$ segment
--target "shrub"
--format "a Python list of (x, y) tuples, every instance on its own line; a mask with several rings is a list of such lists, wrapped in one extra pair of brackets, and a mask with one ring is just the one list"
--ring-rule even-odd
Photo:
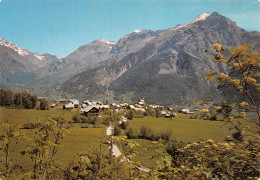
[[(49, 108), (48, 101), (46, 99), (42, 99), (40, 103), (40, 110), (48, 110)], [(34, 104), (30, 105), (33, 106), (33, 105)]]
[(172, 131), (170, 129), (166, 129), (166, 130), (161, 132), (160, 134), (160, 138), (165, 140), (168, 141), (171, 139), (172, 135)]
[(118, 136), (121, 135), (121, 130), (119, 126), (115, 126), (114, 131), (114, 136)]
[(144, 116), (151, 116), (155, 117), (156, 115), (156, 111), (150, 107), (148, 107), (146, 111), (146, 112), (143, 113)]
[(151, 129), (146, 126), (145, 127), (144, 125), (140, 127), (140, 137), (144, 139), (151, 139), (151, 134), (153, 134)]
[(132, 120), (134, 117), (134, 112), (135, 114), (134, 110), (129, 110), (128, 112), (127, 110), (126, 117), (127, 119)]
[(26, 123), (28, 124), (24, 124), (21, 128), (22, 129), (35, 129), (39, 127), (40, 127), (41, 124), (39, 123)]
[(126, 134), (127, 138), (131, 139), (138, 138), (139, 134), (140, 133), (136, 130), (130, 127), (130, 128), (127, 129)]
[(129, 123), (128, 122), (124, 122), (124, 120), (120, 125), (121, 128), (123, 129), (127, 129), (129, 127)]
[(80, 118), (79, 114), (77, 114), (73, 116), (72, 119), (74, 123), (81, 123), (82, 121), (81, 120), (81, 116)]

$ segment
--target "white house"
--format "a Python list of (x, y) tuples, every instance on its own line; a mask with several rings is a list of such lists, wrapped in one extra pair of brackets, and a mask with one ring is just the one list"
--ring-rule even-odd
[(189, 109), (184, 109), (180, 110), (181, 113), (188, 114), (193, 114), (195, 112), (190, 112)]
[(74, 106), (74, 108), (78, 108), (79, 106), (79, 101), (76, 99), (69, 99), (69, 101), (68, 102), (73, 104)]
[(74, 104), (71, 102), (68, 103), (63, 106), (64, 109), (66, 109), (70, 110), (74, 108)]

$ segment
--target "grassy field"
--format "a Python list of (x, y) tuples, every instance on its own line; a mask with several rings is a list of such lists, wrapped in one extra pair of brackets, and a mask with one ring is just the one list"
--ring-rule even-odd
[(103, 128), (86, 128), (74, 127), (70, 129), (69, 129), (68, 133), (62, 141), (64, 146), (60, 149), (58, 154), (57, 155), (57, 159), (63, 161), (72, 160), (78, 153), (87, 152), (89, 151), (91, 147), (95, 147), (99, 145), (100, 140), (99, 137), (105, 136), (105, 133)]
[(78, 113), (75, 111), (55, 110), (45, 110), (25, 109), (10, 109), (0, 108), (0, 122), (7, 122), (17, 124), (18, 126), (27, 123), (36, 122), (40, 122), (46, 120), (47, 118), (58, 117), (63, 117), (65, 120), (70, 121), (72, 120), (72, 116)]
[(170, 129), (173, 133), (173, 135), (177, 140), (185, 142), (192, 142), (202, 140), (213, 139), (217, 141), (223, 142), (226, 136), (231, 135), (232, 135), (232, 131), (228, 129), (232, 127), (231, 126), (219, 121), (212, 121), (197, 119), (189, 119), (175, 118), (171, 119), (165, 118), (160, 118), (147, 117), (143, 118), (137, 118), (133, 120), (129, 120), (130, 127), (132, 127), (136, 129), (140, 129), (141, 126), (144, 125), (151, 128), (155, 130), (163, 130)]
[[(178, 114), (178, 118), (169, 119), (165, 118), (156, 118), (152, 117), (136, 118), (133, 120), (128, 120), (129, 126), (138, 130), (144, 125), (154, 130), (165, 130), (170, 129), (173, 133), (173, 137), (177, 140), (185, 142), (192, 142), (202, 140), (212, 139), (215, 141), (223, 142), (226, 137), (232, 135), (232, 130), (230, 130), (231, 126), (219, 121), (212, 121), (197, 119), (189, 119), (191, 115)], [(69, 129), (66, 135), (62, 141), (62, 146), (58, 152), (56, 158), (63, 162), (68, 162), (76, 158), (77, 154), (84, 152), (88, 152), (93, 147), (97, 147), (99, 144), (101, 136), (105, 136), (105, 128), (81, 128), (82, 124), (73, 124), (73, 127)], [(75, 111), (53, 110), (48, 110), (44, 111), (38, 110), (21, 110), (0, 108), (0, 125), (4, 122), (8, 122), (16, 124), (20, 127), (24, 124), (34, 122), (40, 122), (44, 121), (48, 118), (58, 117), (62, 117), (67, 121), (72, 121), (72, 116), (80, 112)], [(136, 156), (132, 161), (139, 162), (144, 166), (153, 169), (156, 165), (156, 161), (160, 159), (159, 152), (163, 151), (164, 147), (153, 143), (152, 141), (140, 139), (132, 139), (141, 145), (137, 149), (139, 153)], [(29, 143), (25, 140), (21, 140), (16, 147), (16, 152), (20, 152), (25, 149), (25, 145)], [(17, 161), (22, 161), (25, 163), (30, 164), (30, 159), (19, 156)], [(31, 130), (17, 129), (21, 132), (30, 136)], [(104, 118), (109, 116), (104, 114)], [(118, 143), (118, 145), (122, 152), (122, 149)], [(88, 127), (94, 127), (92, 125)]]
[(164, 149), (164, 146), (161, 144), (153, 144), (153, 142), (148, 140), (140, 139), (134, 139), (134, 141), (138, 143), (141, 146), (137, 147), (138, 154), (133, 158), (133, 161), (138, 162), (139, 162), (144, 166), (151, 169), (154, 169), (156, 166), (157, 161), (159, 161), (162, 156), (161, 153)]
[[(67, 133), (62, 141), (62, 146), (57, 154), (57, 159), (63, 161), (69, 161), (73, 159), (77, 154), (77, 153), (86, 152), (90, 150), (91, 146), (98, 146), (100, 141), (99, 137), (105, 135), (105, 128), (81, 128), (82, 124), (74, 124), (72, 128), (68, 129)], [(7, 122), (12, 123), (17, 125), (17, 130), (26, 135), (30, 137), (32, 135), (30, 130), (23, 129), (19, 129), (23, 124), (35, 122), (40, 122), (44, 121), (48, 118), (59, 117), (63, 117), (67, 121), (71, 121), (73, 115), (79, 113), (75, 111), (53, 110), (47, 110), (43, 111), (39, 110), (31, 110), (19, 109), (21, 110), (0, 108), (0, 124)], [(24, 139), (18, 143), (16, 148), (17, 152), (23, 151), (28, 142)]]

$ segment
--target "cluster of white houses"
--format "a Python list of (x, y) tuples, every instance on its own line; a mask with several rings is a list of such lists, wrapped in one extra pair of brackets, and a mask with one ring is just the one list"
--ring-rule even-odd
[[(75, 99), (61, 99), (59, 102), (63, 104), (63, 109), (69, 110), (78, 109), (80, 108), (83, 113), (87, 116), (92, 115), (98, 115), (100, 111), (104, 110), (113, 109), (114, 111), (127, 110), (132, 110), (144, 112), (147, 110), (147, 106), (144, 100), (145, 99), (140, 99), (137, 103), (131, 104), (125, 103), (119, 104), (113, 103), (109, 105), (103, 103), (99, 101), (89, 101), (91, 100), (83, 101), (80, 106), (79, 100)], [(154, 109), (159, 108), (161, 111), (161, 115), (167, 118), (175, 117), (177, 115), (173, 113), (172, 114), (172, 109), (170, 108), (169, 107), (167, 112), (164, 106), (156, 105), (149, 105), (150, 107)], [(188, 114), (192, 114), (194, 112), (189, 112), (189, 109), (184, 109), (180, 110), (180, 112)]]

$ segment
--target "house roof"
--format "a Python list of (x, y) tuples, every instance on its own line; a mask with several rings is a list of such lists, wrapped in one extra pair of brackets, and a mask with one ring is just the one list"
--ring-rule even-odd
[(102, 102), (101, 101), (97, 101), (96, 104), (102, 105)]
[(90, 101), (84, 101), (84, 104), (92, 105), (93, 103)]
[(100, 105), (99, 109), (100, 108), (109, 109), (109, 105)]
[(166, 115), (166, 111), (161, 111), (162, 116), (163, 115)]
[(98, 107), (94, 105), (92, 106), (88, 106), (81, 111), (86, 112), (88, 112), (92, 109), (94, 108), (98, 109)]
[(81, 106), (83, 108), (87, 107), (87, 105), (83, 103)]
[(69, 103), (65, 105), (64, 104), (65, 108), (74, 108), (74, 104), (70, 102), (71, 103)]
[(134, 105), (129, 105), (130, 110), (131, 109), (135, 109)]
[(141, 108), (135, 108), (136, 111), (141, 111), (145, 112), (145, 109)]
[(70, 99), (69, 102), (72, 102), (74, 104), (79, 104), (79, 101), (76, 99)]

